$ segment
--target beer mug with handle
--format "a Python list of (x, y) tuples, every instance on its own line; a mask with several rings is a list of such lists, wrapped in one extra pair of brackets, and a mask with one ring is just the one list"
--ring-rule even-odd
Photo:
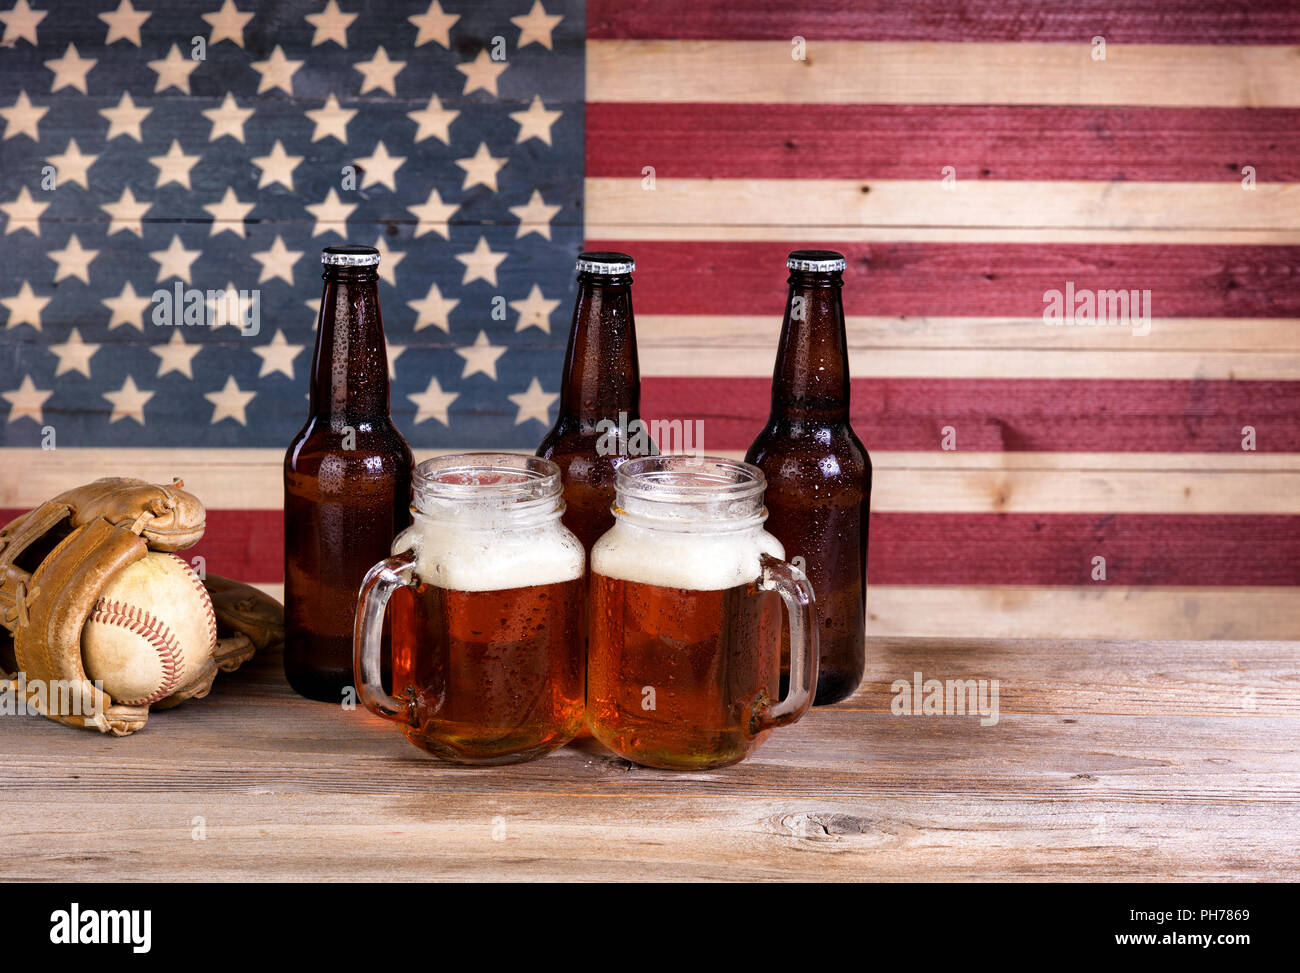
[[(438, 457), (417, 465), (414, 477), (413, 524), (393, 542), (393, 555), (371, 568), (360, 588), (354, 641), (355, 675), (361, 702), (371, 711), (401, 725), (411, 743), (446, 760), (469, 764), (511, 763), (539, 757), (571, 740), (582, 726), (584, 711), (585, 560), (582, 545), (560, 522), (564, 509), (559, 468), (550, 460), (507, 453), (471, 453)], [(389, 696), (381, 686), (381, 645), (385, 612), (390, 600), (394, 694)]]
[[(785, 561), (781, 543), (763, 529), (765, 477), (756, 466), (726, 459), (658, 456), (629, 460), (619, 468), (616, 481), (615, 525), (592, 548), (587, 722), (597, 740), (633, 762), (668, 769), (705, 769), (736, 763), (753, 751), (772, 729), (796, 721), (808, 710), (817, 678), (818, 646), (812, 587), (799, 569)], [(791, 654), (789, 691), (780, 700), (782, 600), (789, 620)]]

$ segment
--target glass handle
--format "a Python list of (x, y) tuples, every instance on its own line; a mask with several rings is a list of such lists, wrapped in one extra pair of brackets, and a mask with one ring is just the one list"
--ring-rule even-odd
[(759, 589), (776, 591), (784, 602), (789, 621), (790, 666), (789, 687), (785, 698), (760, 714), (759, 731), (794, 723), (806, 713), (812, 702), (818, 677), (819, 655), (819, 633), (816, 623), (814, 591), (803, 571), (785, 561), (763, 554), (760, 558), (762, 566)]
[(381, 658), (383, 627), (386, 608), (392, 593), (398, 588), (411, 583), (415, 557), (411, 550), (377, 563), (366, 575), (359, 591), (354, 630), (354, 673), (361, 703), (372, 712), (395, 722), (414, 725), (415, 721), (411, 703), (391, 696), (382, 689)]

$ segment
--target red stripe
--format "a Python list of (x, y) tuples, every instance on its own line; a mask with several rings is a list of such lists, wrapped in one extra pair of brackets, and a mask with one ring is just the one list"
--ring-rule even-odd
[[(785, 300), (785, 256), (796, 247), (824, 246), (845, 253), (849, 260), (845, 294), (847, 313), (861, 315), (1042, 317), (1045, 292), (1074, 282), (1076, 289), (1151, 289), (1154, 317), (1300, 317), (1300, 246), (1259, 246), (1152, 244), (1100, 244), (840, 243), (812, 240), (784, 242), (696, 242), (589, 240), (588, 248), (631, 252), (640, 272), (634, 292), (637, 311), (643, 314), (780, 314)], [(1141, 339), (1134, 338), (1134, 350), (1141, 350)]]
[(1044, 180), (1239, 181), (1239, 166), (1254, 165), (1258, 179), (1271, 182), (1300, 181), (1300, 109), (1128, 108), (1006, 106), (783, 105), (767, 104), (618, 104), (591, 102), (586, 106), (586, 174), (595, 177), (641, 177), (642, 165), (654, 165), (660, 178), (939, 179), (943, 166), (954, 166), (959, 179)]
[(1116, 0), (1073, 0), (1069, 4), (1026, 0), (909, 0), (831, 0), (794, 4), (784, 0), (661, 0), (633, 3), (623, 0), (587, 0), (587, 37), (594, 39), (640, 39), (790, 40), (797, 35), (813, 40), (928, 41), (974, 42), (1021, 41), (1089, 43), (1093, 36), (1103, 36), (1108, 43), (1300, 44), (1300, 8), (1287, 0), (1244, 0), (1222, 5), (1199, 0), (1163, 0), (1157, 3), (1123, 3)]
[[(1241, 452), (1243, 426), (1254, 426), (1259, 452), (1300, 452), (1300, 381), (1269, 381), (973, 379), (870, 379), (852, 380), (852, 422), (868, 449), (899, 451), (940, 450), (945, 426), (956, 430), (956, 449), (970, 451)], [(747, 449), (759, 430), (770, 408), (770, 381), (765, 378), (708, 378), (648, 377), (642, 379), (642, 414), (648, 418), (703, 420), (704, 451)]]

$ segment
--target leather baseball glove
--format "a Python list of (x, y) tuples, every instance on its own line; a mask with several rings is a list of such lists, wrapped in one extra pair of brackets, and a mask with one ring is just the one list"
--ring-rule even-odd
[[(152, 551), (171, 552), (192, 547), (204, 535), (205, 511), (198, 499), (184, 490), (180, 479), (165, 487), (130, 478), (103, 478), (61, 494), (0, 528), (0, 623), (12, 636), (12, 644), (0, 633), (0, 677), (17, 669), (7, 688), (24, 692), (27, 704), (59, 722), (127, 736), (145, 725), (151, 705), (123, 705), (88, 681), (82, 659), (82, 630), (101, 592), (117, 574)], [(282, 607), (266, 594), (240, 582), (209, 576), (203, 580), (213, 604), (218, 637), (212, 661), (169, 696), (152, 704), (161, 709), (207, 694), (218, 671), (232, 671), (258, 651), (283, 640)]]

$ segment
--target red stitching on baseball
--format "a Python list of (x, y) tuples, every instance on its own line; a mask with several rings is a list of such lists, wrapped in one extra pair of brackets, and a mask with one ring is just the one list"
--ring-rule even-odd
[(144, 699), (117, 701), (126, 705), (148, 704), (166, 698), (177, 688), (183, 666), (183, 659), (175, 636), (167, 626), (150, 613), (138, 607), (113, 600), (101, 598), (96, 603), (89, 620), (112, 626), (122, 627), (146, 639), (158, 653), (163, 672), (161, 687)]
[(210, 652), (214, 648), (217, 640), (217, 625), (210, 597), (201, 579), (191, 565), (174, 553), (169, 552), (168, 555), (183, 567), (192, 584), (198, 592), (204, 607), (209, 639), (208, 647)]

